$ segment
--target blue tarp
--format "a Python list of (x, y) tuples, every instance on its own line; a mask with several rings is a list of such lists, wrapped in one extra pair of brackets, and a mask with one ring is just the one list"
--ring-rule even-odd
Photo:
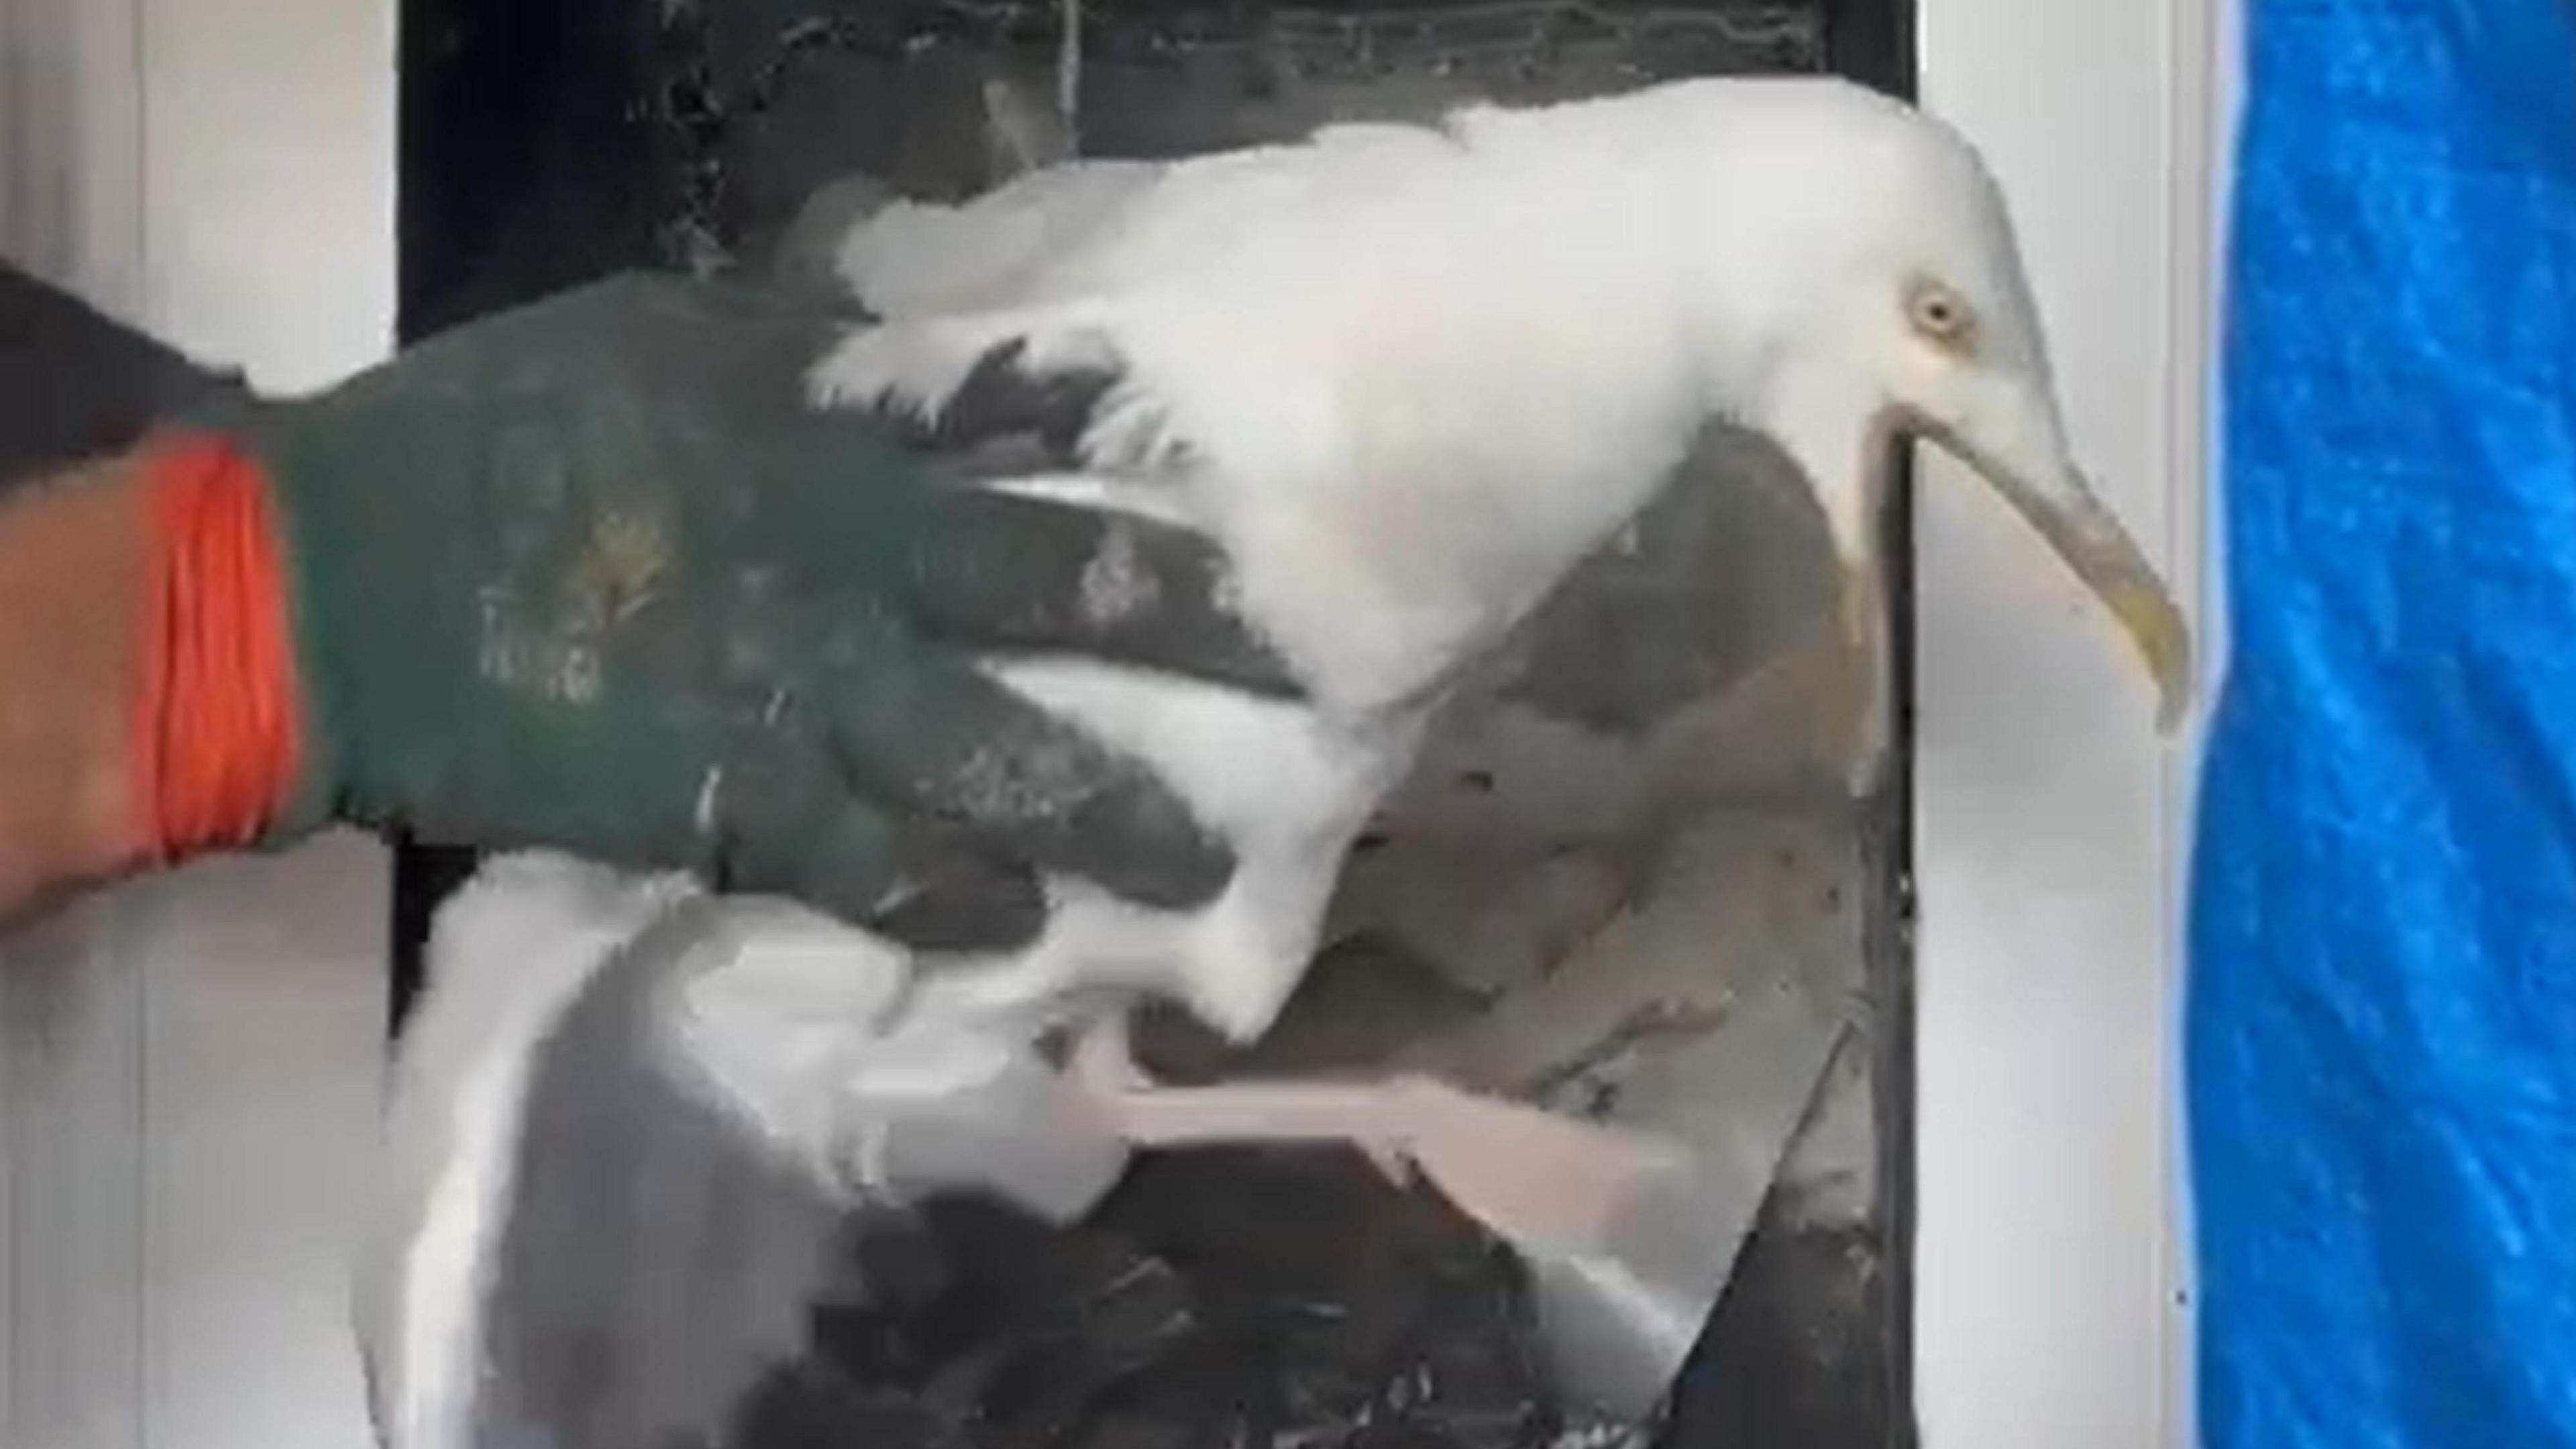
[(2249, 80), (2231, 258), (2226, 464), (2234, 659), (2207, 763), (2195, 886), (2190, 1071), (2201, 1274), (2203, 1424), (2212, 1449), (2519, 1449), (2576, 1445), (2576, 9), (2563, 0), (2250, 0)]

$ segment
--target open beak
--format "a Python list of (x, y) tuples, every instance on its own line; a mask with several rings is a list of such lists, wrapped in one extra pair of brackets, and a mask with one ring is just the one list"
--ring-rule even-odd
[(2044, 538), (2129, 633), (2159, 692), (2158, 728), (2170, 732), (2190, 706), (2194, 682), (2189, 633), (2184, 617), (2146, 557), (2054, 440), (2054, 428), (2014, 427), (1997, 443), (1969, 437), (1962, 430), (1932, 425), (1923, 430), (1932, 441), (1960, 458), (1991, 484)]

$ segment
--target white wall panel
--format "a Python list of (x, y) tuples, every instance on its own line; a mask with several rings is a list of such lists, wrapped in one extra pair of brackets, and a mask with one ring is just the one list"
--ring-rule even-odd
[[(222, 862), (103, 895), (0, 947), (0, 1443), (14, 1449), (358, 1449), (368, 1443), (347, 1327), (344, 1266), (356, 1185), (375, 1122), (383, 1014), (386, 870), (378, 847), (342, 836), (287, 857)], [(241, 367), (272, 391), (314, 387), (382, 355), (393, 336), (393, 0), (0, 0), (0, 255), (215, 364)]]
[[(1979, 483), (1943, 459), (1926, 457), (1920, 496), (1917, 808), (1921, 1102), (1916, 1378), (1928, 1449), (2169, 1449), (2194, 1442), (2181, 1138), (2182, 910), (2197, 740), (2158, 741), (2148, 686), (2107, 618)], [(2100, 486), (2206, 629), (2219, 622), (2210, 544), (2217, 282), (2235, 26), (2230, 0), (1920, 0), (1923, 97), (1984, 149), (2013, 205), (2077, 445)]]
[(118, 947), (127, 914), (109, 901), (91, 901), (66, 912), (0, 951), (0, 1215), (7, 1228), (0, 1277), (7, 1296), (0, 1336), (0, 1440), (15, 1449), (127, 1449), (142, 1442), (144, 1322), (148, 1296), (143, 1264), (144, 1156), (148, 1149), (142, 1033), (146, 960)]
[(139, 318), (143, 287), (142, 94), (138, 84), (140, 0), (0, 0), (0, 252), (24, 269), (74, 291), (121, 318)]
[(394, 310), (395, 0), (140, 0), (147, 253), (145, 296), (152, 330), (195, 356), (246, 366), (264, 389), (297, 391), (329, 382), (380, 357), (392, 344)]

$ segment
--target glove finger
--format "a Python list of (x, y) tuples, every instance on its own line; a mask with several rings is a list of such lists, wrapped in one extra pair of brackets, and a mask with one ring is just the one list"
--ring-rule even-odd
[(964, 953), (1015, 950), (1034, 939), (1046, 922), (1043, 890), (1030, 872), (976, 852), (969, 842), (938, 826), (900, 824), (871, 802), (851, 797), (847, 779), (818, 749), (790, 751), (730, 766), (720, 779), (712, 805), (717, 845), (704, 873), (718, 889), (789, 896), (916, 950)]
[(1186, 805), (1141, 764), (1103, 747), (981, 673), (929, 663), (914, 669), (889, 669), (880, 658), (877, 667), (848, 670), (835, 680), (831, 709), (845, 768), (861, 796), (880, 801), (896, 816), (938, 823), (991, 856), (1086, 878), (1127, 899), (1171, 909), (1196, 907), (1221, 890), (1235, 867), (1231, 849), (1200, 825)]
[(991, 491), (936, 476), (943, 460), (896, 447), (888, 419), (802, 406), (801, 395), (748, 364), (715, 386), (736, 394), (718, 411), (756, 421), (714, 434), (704, 466), (730, 476), (774, 481), (757, 494), (760, 546), (813, 598), (841, 597), (857, 586), (867, 597), (848, 600), (854, 612), (894, 595), (918, 631), (981, 648), (1074, 652), (1189, 675), (1269, 695), (1297, 696), (1302, 688), (1286, 665), (1230, 606), (1231, 571), (1213, 542), (1186, 529), (1122, 513)]
[(1117, 385), (1121, 374), (1116, 369), (1065, 367), (1033, 375), (1018, 365), (1026, 344), (1015, 338), (985, 353), (941, 406), (934, 421), (903, 414), (890, 419), (909, 444), (925, 449), (955, 453), (1013, 440), (1032, 443), (1054, 468), (1076, 467), (1075, 453), (1101, 399)]
[[(700, 384), (696, 401), (738, 424), (710, 434), (703, 466), (715, 475), (774, 481), (758, 495), (761, 545), (815, 596), (830, 596), (854, 585), (897, 590), (917, 629), (981, 647), (1075, 652), (1195, 676), (1266, 694), (1297, 696), (1301, 687), (1285, 664), (1232, 608), (1230, 571), (1220, 550), (1201, 534), (1133, 515), (993, 491), (938, 477), (942, 465), (962, 462), (954, 448), (944, 458), (901, 448), (888, 418), (807, 407), (800, 390), (774, 375), (792, 344), (770, 338), (757, 366), (749, 358)], [(1029, 382), (1026, 395), (970, 391), (949, 416), (978, 431), (1061, 427), (1098, 389), (1082, 376)]]
[(1031, 870), (988, 857), (942, 830), (905, 830), (897, 835), (897, 885), (885, 904), (863, 922), (867, 928), (917, 951), (951, 954), (1002, 953), (1021, 949), (1035, 940), (1047, 924), (1048, 906), (1042, 885)]
[(790, 896), (853, 922), (866, 919), (899, 892), (900, 864), (893, 830), (875, 812), (853, 808), (839, 771), (822, 748), (803, 743), (735, 758), (720, 773), (711, 803), (713, 848), (705, 872), (718, 889)]
[(960, 488), (931, 502), (904, 573), (906, 602), (919, 627), (929, 634), (996, 649), (1067, 651), (1195, 677), (1272, 697), (1300, 697), (1303, 690), (1286, 664), (1231, 607), (1232, 584), (1223, 556), (1210, 541), (1185, 529), (1139, 517), (1022, 496)]

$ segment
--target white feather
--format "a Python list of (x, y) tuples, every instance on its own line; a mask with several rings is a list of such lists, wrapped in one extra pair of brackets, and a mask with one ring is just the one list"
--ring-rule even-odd
[[(1034, 951), (985, 975), (1042, 995), (1105, 982), (1164, 989), (1237, 1037), (1264, 1030), (1304, 967), (1343, 852), (1409, 761), (1425, 715), (1457, 669), (1499, 638), (1667, 479), (1711, 416), (1752, 417), (1814, 299), (1872, 270), (1894, 316), (1903, 272), (1872, 237), (1915, 212), (1932, 231), (1977, 239), (1982, 173), (1957, 139), (1909, 110), (1841, 82), (1696, 82), (1524, 113), (1475, 107), (1434, 126), (1329, 127), (1308, 141), (1154, 165), (1096, 162), (1034, 174), (959, 207), (903, 205), (859, 225), (841, 248), (842, 275), (880, 318), (815, 368), (811, 388), (822, 404), (938, 413), (991, 352), (1015, 344), (1022, 371), (1111, 370), (1119, 376), (1081, 443), (1097, 499), (1149, 508), (1212, 535), (1232, 562), (1239, 611), (1280, 649), (1312, 693), (1312, 709), (1247, 704), (1167, 680), (1070, 666), (1006, 671), (1005, 681), (1148, 760), (1235, 845), (1243, 862), (1233, 889), (1202, 913), (1155, 916), (1058, 882), (1056, 920)], [(1943, 209), (1938, 194), (1965, 186), (1969, 201)]]
[(883, 316), (988, 308), (1027, 295), (1040, 279), (1157, 180), (1163, 168), (1143, 162), (1088, 162), (1038, 169), (978, 199), (970, 209), (897, 200), (874, 214), (842, 240), (838, 263), (843, 280)]
[(392, 1449), (444, 1449), (470, 1442), (473, 1386), (481, 1381), (480, 1310), (495, 1270), (491, 1257), (514, 1183), (522, 1109), (539, 1042), (593, 974), (689, 889), (671, 877), (632, 877), (550, 856), (526, 855), (493, 860), (441, 913), (435, 985), (404, 1037), (391, 1082), (383, 1151), (359, 1257), (356, 1314), (366, 1348), (375, 1428)]
[[(892, 406), (934, 415), (988, 351), (1018, 341), (1029, 373), (1118, 364), (1125, 378), (1086, 439), (1086, 460), (1104, 472), (1152, 475), (1234, 558), (1247, 615), (1270, 633), (1331, 708), (1363, 713), (1405, 702), (1518, 618), (1665, 480), (1709, 417), (1757, 415), (1807, 298), (1833, 292), (1913, 210), (1937, 233), (1960, 228), (1913, 196), (1980, 175), (1964, 147), (1937, 126), (1873, 94), (1832, 81), (1696, 82), (1529, 112), (1471, 108), (1439, 127), (1328, 128), (1308, 143), (1199, 158), (1094, 185), (1043, 172), (963, 207), (938, 211), (944, 285), (923, 286), (906, 242), (927, 232), (928, 207), (860, 227), (843, 249), (844, 274), (888, 324), (858, 332), (814, 373), (816, 397), (836, 406)], [(963, 240), (980, 233), (1077, 239), (1045, 266), (1010, 245), (985, 252)], [(1078, 194), (1075, 221), (1056, 226), (1051, 204)]]

